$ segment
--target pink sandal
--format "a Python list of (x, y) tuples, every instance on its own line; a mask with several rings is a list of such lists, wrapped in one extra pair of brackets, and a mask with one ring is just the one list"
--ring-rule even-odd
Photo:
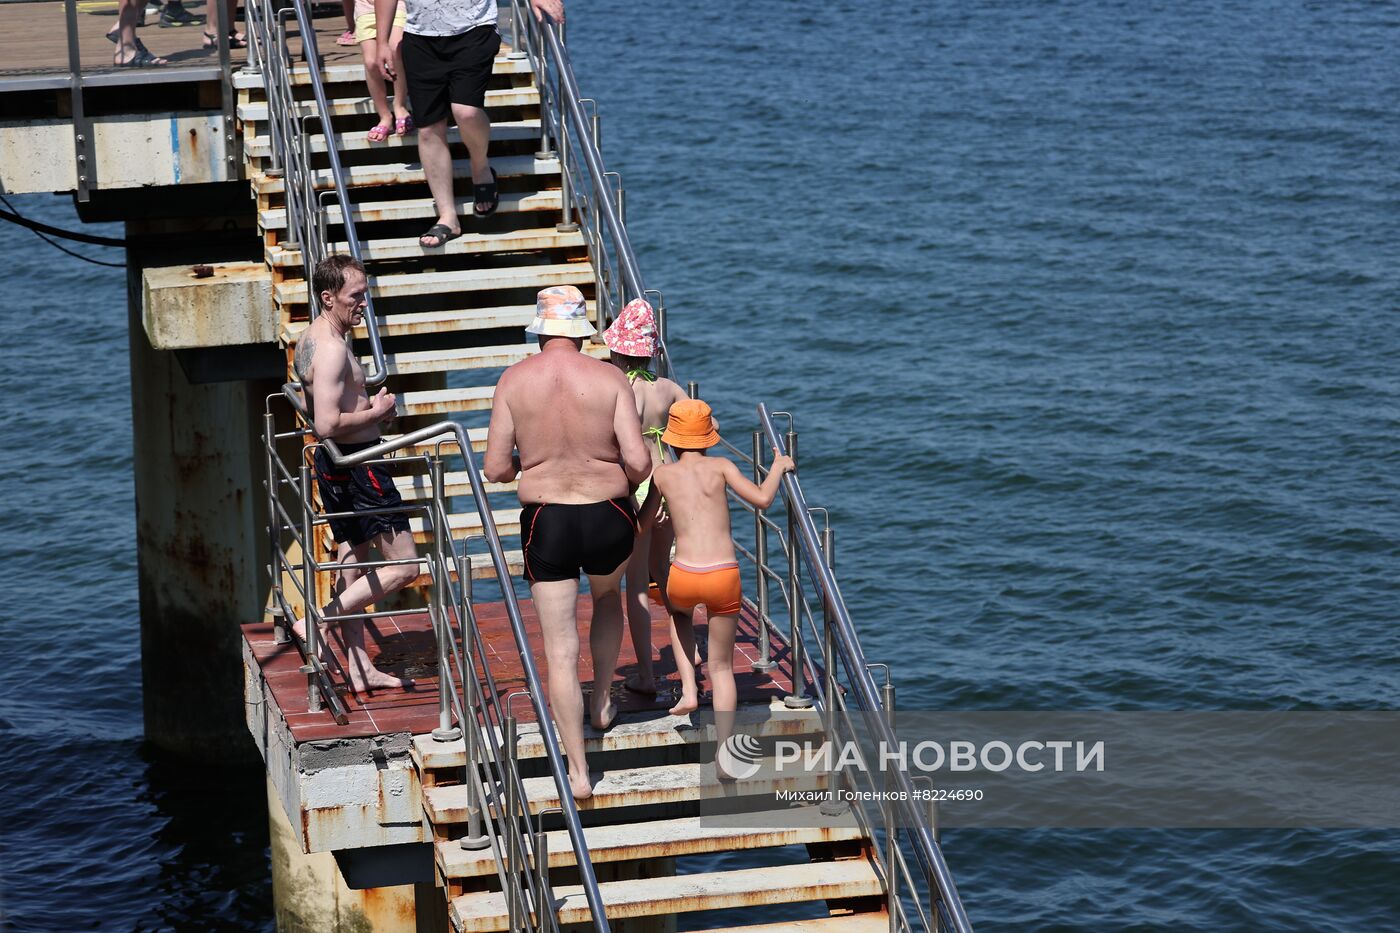
[(411, 115), (406, 117), (396, 119), (395, 126), (396, 135), (403, 136), (416, 132), (416, 126)]
[(357, 44), (354, 29), (348, 29), (335, 40), (338, 46), (353, 46)]
[(367, 139), (371, 142), (383, 142), (391, 135), (393, 128), (389, 124), (381, 123), (371, 128), (367, 134)]

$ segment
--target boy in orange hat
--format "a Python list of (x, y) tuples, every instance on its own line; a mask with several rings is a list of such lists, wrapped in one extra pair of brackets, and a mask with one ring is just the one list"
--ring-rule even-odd
[(673, 649), (682, 685), (682, 697), (669, 711), (674, 715), (688, 714), (699, 706), (694, 653), (694, 632), (690, 614), (697, 605), (706, 606), (708, 619), (708, 659), (717, 729), (716, 743), (722, 744), (728, 737), (733, 718), (720, 715), (737, 709), (737, 691), (732, 670), (737, 615), (741, 606), (742, 586), (731, 533), (726, 487), (755, 507), (765, 509), (774, 501), (782, 475), (796, 467), (792, 459), (775, 451), (769, 473), (761, 487), (744, 476), (733, 462), (723, 457), (708, 458), (705, 451), (719, 442), (709, 405), (697, 399), (685, 399), (672, 404), (663, 440), (680, 454), (674, 463), (657, 466), (652, 475), (653, 490), (643, 511), (642, 522), (649, 522), (657, 512), (657, 492), (665, 498), (675, 532), (676, 550), (667, 585), (668, 598), (674, 610)]

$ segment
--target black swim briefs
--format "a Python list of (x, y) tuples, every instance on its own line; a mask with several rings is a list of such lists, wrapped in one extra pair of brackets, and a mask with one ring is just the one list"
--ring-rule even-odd
[[(314, 469), (325, 513), (359, 512), (402, 506), (402, 499), (387, 471), (379, 465), (336, 468), (324, 448), (318, 447), (315, 452)], [(328, 519), (334, 540), (357, 546), (371, 540), (374, 536), (394, 531), (408, 532), (410, 527), (407, 514), (402, 511), (388, 514), (357, 515)], [(377, 439), (370, 442), (337, 444), (342, 454), (352, 454), (380, 443)]]
[(613, 573), (626, 562), (631, 553), (637, 529), (633, 503), (630, 497), (619, 498), (584, 504), (528, 504), (522, 509), (520, 521), (523, 544), (525, 580), (533, 583), (577, 579), (580, 571), (592, 576), (605, 576)]
[(428, 36), (405, 33), (401, 46), (409, 102), (415, 123), (422, 128), (451, 118), (451, 103), (483, 107), (486, 88), (501, 41), (495, 24), (484, 24), (457, 35)]

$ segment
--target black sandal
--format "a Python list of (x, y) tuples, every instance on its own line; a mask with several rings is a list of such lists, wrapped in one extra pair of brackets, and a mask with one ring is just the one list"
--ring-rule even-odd
[(169, 63), (152, 54), (144, 45), (138, 45), (132, 59), (125, 62), (114, 63), (116, 67), (124, 68), (162, 67)]
[[(247, 47), (248, 43), (245, 36), (240, 36), (236, 30), (230, 30), (228, 35), (229, 45), (229, 49), (242, 49)], [(208, 32), (203, 32), (203, 47), (208, 50), (211, 49), (217, 49), (219, 44), (216, 35)]]
[[(498, 177), (494, 167), (491, 167), (492, 181), (488, 183), (473, 183), (473, 214), (478, 217), (488, 217), (498, 209), (499, 203)], [(487, 208), (483, 210), (481, 204), (490, 204)]]
[[(427, 249), (434, 249), (442, 247), (452, 240), (462, 236), (462, 230), (454, 231), (444, 224), (438, 223), (432, 226), (419, 237), (420, 246)], [(438, 242), (430, 245), (422, 242), (424, 237), (434, 237)]]

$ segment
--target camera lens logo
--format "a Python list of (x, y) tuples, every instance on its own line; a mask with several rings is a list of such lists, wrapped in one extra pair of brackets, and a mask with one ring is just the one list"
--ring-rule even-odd
[(740, 780), (750, 778), (759, 772), (762, 755), (762, 747), (755, 737), (745, 734), (733, 734), (717, 750), (716, 758), (718, 767), (732, 777)]

